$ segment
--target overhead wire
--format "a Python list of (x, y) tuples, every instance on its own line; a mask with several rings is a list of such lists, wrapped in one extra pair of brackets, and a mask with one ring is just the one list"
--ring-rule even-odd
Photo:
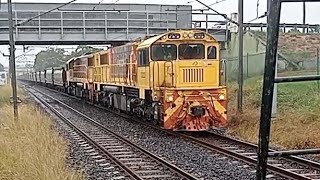
[(63, 7), (72, 3), (78, 0), (72, 0), (59, 6), (49, 10), (45, 12), (39, 14), (28, 19), (21, 22), (18, 22), (14, 27), (20, 26), (24, 24), (33, 20), (34, 19), (49, 13), (55, 10), (59, 10), (59, 8)]
[[(97, 6), (101, 5), (104, 0), (100, 0), (98, 4), (94, 6), (92, 10), (94, 11)], [(115, 2), (108, 4), (111, 5), (115, 4), (119, 1), (121, 0), (116, 0)]]
[[(212, 6), (220, 3), (225, 1), (227, 0), (219, 0), (221, 1), (217, 0), (215, 1), (217, 2), (207, 5), (211, 7)], [(200, 9), (202, 9), (206, 8), (204, 7), (202, 8)], [(208, 8), (207, 10), (209, 10)]]
[(94, 11), (96, 7), (97, 6), (98, 6), (105, 0), (100, 0), (98, 4), (98, 5), (94, 6), (93, 9)]
[[(216, 0), (216, 2), (214, 2), (214, 3), (207, 5), (211, 7), (212, 6), (218, 4), (222, 2), (226, 1), (228, 0)], [(211, 9), (207, 8), (207, 6), (204, 6), (204, 7), (197, 9), (193, 9), (193, 11), (202, 11), (209, 10)], [(197, 0), (192, 0), (194, 1), (188, 1), (187, 4), (189, 4), (196, 1)]]
[(256, 13), (256, 17), (248, 21), (248, 23), (249, 23), (256, 20), (263, 18), (267, 16), (267, 12), (266, 12), (263, 14), (259, 16), (259, 10), (260, 0), (257, 0), (257, 6)]
[(226, 14), (223, 14), (217, 11), (209, 6), (205, 4), (199, 0), (196, 0), (197, 2), (205, 6), (209, 9), (213, 11), (219, 15), (221, 16), (228, 21), (237, 25), (239, 25), (238, 22), (236, 22), (228, 17)]
[(262, 15), (248, 21), (248, 23), (249, 23), (256, 20), (261, 19), (265, 17), (267, 17), (267, 12), (264, 12), (266, 13)]

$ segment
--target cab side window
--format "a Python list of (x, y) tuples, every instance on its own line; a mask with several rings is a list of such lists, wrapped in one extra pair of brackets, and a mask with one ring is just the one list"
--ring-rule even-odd
[(207, 49), (207, 59), (217, 59), (217, 51), (215, 46), (209, 46)]
[(138, 53), (138, 66), (147, 66), (149, 63), (149, 53), (148, 49), (141, 49), (143, 50), (139, 50)]

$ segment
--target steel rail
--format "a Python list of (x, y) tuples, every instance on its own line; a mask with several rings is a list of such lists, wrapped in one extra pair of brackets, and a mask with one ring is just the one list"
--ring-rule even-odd
[[(226, 149), (209, 143), (190, 136), (175, 132), (162, 129), (149, 123), (140, 120), (131, 116), (127, 115), (123, 113), (116, 112), (105, 107), (91, 103), (92, 102), (86, 102), (93, 106), (107, 111), (129, 120), (134, 121), (147, 126), (177, 137), (183, 138), (191, 141), (213, 151), (216, 151), (226, 155), (242, 161), (252, 165), (256, 165), (257, 160)], [(268, 164), (267, 168), (276, 174), (288, 178), (298, 179), (305, 180), (310, 180), (312, 179), (300, 174)], [(294, 162), (320, 170), (320, 163), (294, 156), (287, 157), (283, 157), (284, 159), (288, 159)], [(227, 141), (232, 141), (239, 144), (256, 149), (257, 145), (243, 141), (216, 134), (213, 135), (220, 136), (218, 137)], [(63, 95), (74, 99), (81, 100), (81, 98), (75, 97), (68, 94), (59, 92), (49, 88), (45, 88), (47, 89)], [(276, 150), (269, 149), (270, 152), (276, 152)]]
[[(217, 151), (224, 154), (228, 156), (230, 156), (238, 160), (244, 161), (252, 165), (256, 165), (257, 161), (257, 160), (241, 154), (242, 153), (237, 153), (233, 151), (218, 146), (190, 136), (184, 134), (178, 133), (172, 133), (176, 135), (186, 139), (190, 139), (194, 142), (204, 147), (214, 151)], [(274, 173), (287, 178), (290, 178), (302, 180), (311, 180), (311, 178), (309, 178), (300, 174), (290, 171), (286, 169), (277, 167), (270, 164), (267, 164), (267, 169), (271, 170)]]
[(128, 173), (128, 175), (132, 178), (139, 180), (141, 180), (143, 179), (128, 167), (124, 164), (118, 159), (111, 154), (103, 147), (96, 142), (91, 138), (90, 139), (89, 135), (79, 128), (67, 118), (64, 116), (58, 111), (48, 103), (44, 100), (31, 91), (27, 89), (30, 94), (31, 94), (38, 100), (46, 107), (57, 116), (73, 129), (80, 135), (84, 138), (91, 144), (101, 151), (104, 155), (108, 157), (115, 163), (119, 166), (121, 167), (121, 169)]
[[(36, 91), (48, 97), (56, 102), (72, 111), (73, 111), (97, 126), (102, 129), (113, 135), (123, 142), (140, 151), (144, 153), (159, 163), (166, 166), (172, 170), (174, 170), (173, 172), (178, 174), (179, 176), (192, 180), (197, 180), (199, 179), (195, 177), (187, 172), (186, 172), (178, 167), (168, 162), (154, 154), (143, 148), (137, 145), (118, 134), (110, 130), (101, 124), (97, 122), (93, 119), (89, 117), (81, 112), (73, 108), (57, 99), (36, 89), (33, 89)], [(115, 159), (121, 163), (116, 157)], [(130, 171), (131, 171), (127, 166), (126, 166), (129, 170)]]
[[(290, 155), (292, 156), (287, 156), (282, 158), (284, 159), (288, 159), (292, 161), (296, 162), (302, 165), (311, 167), (319, 171), (320, 171), (320, 163), (318, 162), (313, 161), (308, 159), (306, 159), (296, 156)], [(231, 141), (240, 145), (249, 147), (255, 149), (256, 149), (259, 147), (255, 144), (251, 143), (241, 140), (236, 139), (234, 138), (221, 135), (208, 131), (206, 132), (217, 137), (221, 139), (223, 139), (227, 141)], [(268, 150), (271, 152), (277, 152), (277, 150), (271, 149)]]

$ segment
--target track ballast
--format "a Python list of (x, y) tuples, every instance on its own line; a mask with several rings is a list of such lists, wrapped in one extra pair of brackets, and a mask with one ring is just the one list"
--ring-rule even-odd
[(116, 179), (128, 178), (133, 179), (198, 179), (172, 164), (160, 158), (146, 150), (129, 141), (123, 137), (111, 131), (89, 117), (58, 100), (35, 89), (29, 89), (29, 92), (39, 100), (44, 105), (48, 108), (71, 128), (70, 132), (80, 140), (84, 148), (92, 153), (91, 155), (106, 168), (110, 167), (110, 163), (103, 163), (107, 159), (111, 161), (122, 170), (121, 175), (119, 174)]

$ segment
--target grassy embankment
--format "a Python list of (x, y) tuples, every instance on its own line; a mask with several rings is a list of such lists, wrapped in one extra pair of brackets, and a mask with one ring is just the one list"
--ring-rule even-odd
[[(280, 84), (278, 86), (278, 117), (272, 121), (271, 140), (272, 145), (284, 148), (293, 149), (317, 147), (320, 147), (320, 90), (318, 90), (318, 86), (316, 81), (311, 82), (300, 82)], [(236, 90), (237, 86), (234, 84), (229, 84), (229, 115), (231, 122), (229, 132), (251, 142), (257, 143), (258, 131), (260, 115), (260, 111), (262, 87), (262, 82), (261, 78), (251, 78), (245, 81), (244, 92), (244, 112), (241, 116), (236, 115), (235, 109), (237, 102)], [(297, 72), (284, 73), (283, 75), (297, 75)]]
[[(13, 179), (36, 180), (53, 180), (62, 179), (75, 180), (82, 179), (80, 173), (69, 169), (66, 164), (65, 158), (67, 155), (67, 147), (65, 142), (51, 127), (51, 123), (50, 119), (42, 114), (34, 107), (27, 104), (19, 104), (19, 113), (20, 117), (18, 122), (14, 122), (13, 118), (12, 107), (8, 104), (11, 91), (10, 86), (0, 86), (0, 180), (4, 179), (9, 180)], [(23, 100), (23, 92), (19, 89), (19, 95)]]

